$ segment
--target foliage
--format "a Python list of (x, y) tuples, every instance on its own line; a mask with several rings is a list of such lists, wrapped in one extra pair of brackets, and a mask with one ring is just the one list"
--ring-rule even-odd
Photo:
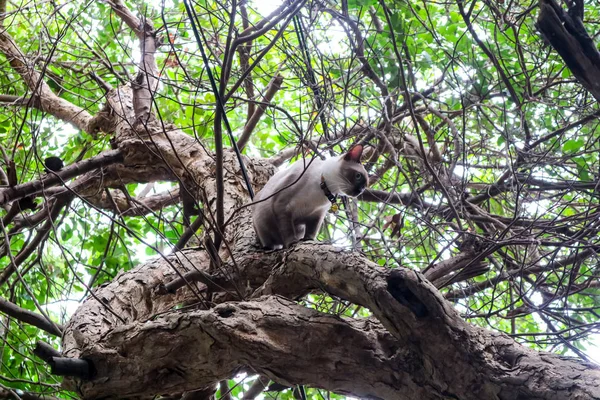
[[(545, 44), (535, 29), (536, 6), (522, 1), (441, 2), (350, 0), (344, 2), (308, 1), (298, 14), (297, 25), (286, 17), (249, 43), (249, 63), (258, 62), (248, 77), (253, 95), (244, 84), (234, 87), (246, 69), (241, 57), (234, 57), (227, 88), (227, 118), (237, 138), (243, 132), (249, 105), (261, 100), (273, 77), (280, 74), (284, 80), (243, 151), (249, 156), (270, 158), (287, 149), (316, 142), (323, 154), (339, 154), (357, 140), (370, 144), (368, 165), (373, 189), (402, 194), (411, 200), (403, 205), (347, 200), (341, 213), (329, 216), (319, 239), (356, 250), (389, 269), (402, 266), (426, 272), (435, 264), (466, 252), (474, 253), (473, 263), (451, 272), (440, 288), (470, 322), (502, 331), (535, 348), (585, 357), (589, 335), (597, 330), (600, 301), (598, 289), (598, 140), (597, 103), (571, 75), (558, 54)], [(65, 207), (44, 239), (0, 288), (0, 295), (25, 309), (48, 313), (56, 322), (65, 323), (76, 305), (92, 288), (145, 261), (169, 252), (185, 228), (180, 204), (171, 204), (142, 216), (128, 216), (90, 197), (80, 196)], [(9, 3), (3, 24), (27, 57), (29, 67), (39, 71), (54, 93), (94, 115), (103, 108), (105, 94), (99, 81), (115, 87), (131, 82), (138, 71), (140, 54), (136, 37), (105, 2), (85, 2)], [(158, 116), (214, 149), (215, 98), (182, 1), (124, 3), (153, 22), (162, 43), (157, 58), (161, 83), (153, 105)], [(45, 177), (43, 158), (55, 154), (71, 164), (112, 148), (107, 134), (95, 138), (36, 108), (3, 102), (0, 111), (0, 137), (3, 172), (14, 160), (19, 184)], [(59, 346), (59, 339), (20, 321), (0, 315), (0, 385), (19, 390), (57, 394), (57, 382), (30, 352), (38, 339)], [(195, 3), (213, 72), (220, 78), (230, 24), (231, 2), (201, 1)], [(29, 98), (31, 91), (5, 57), (0, 55), (0, 94)], [(303, 300), (307, 306), (352, 317), (368, 317), (369, 311), (326, 296), (313, 295)], [(13, 234), (7, 225), (4, 235), (10, 234), (10, 255), (0, 259), (1, 271), (34, 239), (39, 226), (25, 227)], [(239, 35), (245, 28), (241, 10), (245, 7), (250, 25), (265, 18), (269, 2), (256, 1), (237, 6), (233, 32)], [(128, 183), (115, 192), (135, 196), (161, 193), (177, 186), (175, 182)], [(585, 26), (594, 38), (600, 9), (597, 4), (586, 4)], [(239, 399), (255, 378), (229, 383), (230, 395)], [(310, 389), (309, 397), (340, 397)], [(472, 265), (484, 268), (465, 277)], [(278, 396), (293, 398), (291, 389)], [(24, 212), (21, 221), (35, 212)]]

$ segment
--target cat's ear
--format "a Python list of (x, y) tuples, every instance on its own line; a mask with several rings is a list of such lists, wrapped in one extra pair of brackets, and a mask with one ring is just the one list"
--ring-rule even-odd
[(359, 144), (354, 146), (345, 154), (343, 159), (346, 161), (353, 161), (359, 163), (362, 155), (363, 150), (363, 146)]

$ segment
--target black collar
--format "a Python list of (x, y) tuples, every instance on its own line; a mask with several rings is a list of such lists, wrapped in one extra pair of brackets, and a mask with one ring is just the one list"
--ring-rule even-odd
[(332, 205), (330, 211), (334, 212), (335, 213), (337, 211), (338, 207), (336, 203), (337, 199), (337, 195), (333, 195), (332, 193), (327, 186), (327, 185), (323, 176), (322, 174), (321, 179), (321, 181), (320, 186), (325, 195), (331, 203)]

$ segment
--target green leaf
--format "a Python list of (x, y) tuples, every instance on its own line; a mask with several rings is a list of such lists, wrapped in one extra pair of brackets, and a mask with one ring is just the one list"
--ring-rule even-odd
[(578, 151), (583, 146), (585, 142), (581, 139), (579, 140), (574, 140), (572, 139), (565, 142), (562, 149), (564, 153), (574, 153)]
[(66, 225), (61, 229), (60, 233), (61, 237), (61, 241), (64, 242), (68, 241), (73, 235), (73, 232), (71, 228)]
[(348, 8), (350, 9), (354, 9), (364, 7), (368, 7), (373, 6), (377, 4), (377, 0), (348, 0)]

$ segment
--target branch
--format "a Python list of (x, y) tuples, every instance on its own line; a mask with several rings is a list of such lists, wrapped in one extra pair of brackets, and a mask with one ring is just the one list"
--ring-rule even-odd
[(521, 276), (524, 274), (536, 274), (543, 272), (551, 271), (581, 262), (594, 255), (600, 252), (600, 248), (598, 246), (579, 251), (558, 260), (551, 261), (546, 266), (536, 266), (526, 269), (516, 269), (500, 273), (496, 276), (487, 280), (475, 283), (465, 288), (458, 289), (445, 293), (445, 298), (452, 301), (455, 301), (462, 298), (466, 298), (472, 295), (516, 276)]
[(27, 57), (25, 56), (9, 34), (7, 30), (3, 29), (0, 32), (0, 51), (5, 55), (13, 69), (22, 77), (29, 89), (33, 94), (31, 105), (40, 109), (52, 115), (61, 120), (71, 123), (81, 130), (90, 133), (89, 128), (90, 114), (82, 108), (78, 107), (54, 94), (51, 89), (43, 80), (43, 75), (36, 71), (28, 65)]
[(42, 179), (29, 182), (9, 188), (0, 189), (0, 206), (17, 199), (40, 192), (42, 190), (61, 183), (65, 181), (95, 169), (123, 161), (123, 156), (120, 150), (111, 150), (68, 166), (56, 173), (52, 173), (47, 175)]
[(121, 0), (107, 0), (106, 2), (110, 5), (111, 9), (120, 17), (122, 21), (126, 23), (129, 28), (135, 33), (139, 40), (144, 40), (145, 32), (143, 28), (142, 21), (138, 18), (125, 6)]
[[(67, 388), (79, 387), (84, 397), (128, 397), (193, 389), (217, 383), (242, 371), (262, 374), (282, 384), (304, 384), (354, 396), (396, 399), (483, 398), (592, 398), (593, 382), (600, 378), (599, 370), (555, 355), (540, 353), (519, 345), (506, 336), (469, 325), (421, 274), (402, 268), (391, 270), (380, 267), (359, 255), (324, 245), (306, 243), (297, 245), (285, 252), (255, 252), (244, 242), (237, 248), (235, 272), (250, 289), (254, 288), (253, 301), (223, 303), (209, 310), (156, 312), (172, 308), (167, 304), (176, 299), (152, 296), (152, 283), (173, 276), (161, 261), (129, 272), (96, 292), (131, 322), (124, 325), (106, 313), (104, 305), (88, 300), (74, 315), (64, 336), (63, 349), (71, 358), (84, 356), (95, 365), (100, 379), (89, 382), (66, 380)], [(377, 320), (348, 320), (311, 310), (279, 297), (257, 297), (275, 294), (294, 299), (315, 290), (321, 290), (369, 309)], [(205, 252), (185, 252), (186, 264), (197, 266), (208, 265)], [(556, 376), (569, 376), (567, 384), (555, 386)], [(215, 302), (228, 296), (214, 296)]]
[[(254, 94), (254, 86), (251, 74), (249, 74), (244, 81), (244, 88), (247, 98), (249, 99), (247, 111), (247, 121), (249, 121), (255, 111)], [(238, 47), (240, 67), (242, 71), (249, 69), (250, 56), (250, 52), (252, 48), (252, 41), (250, 40), (244, 45)], [(243, 1), (240, 4), (240, 10), (244, 31), (246, 31), (250, 26), (246, 5)]]
[[(374, 321), (341, 320), (337, 317), (305, 308), (283, 298), (271, 296), (250, 302), (226, 303), (207, 311), (197, 311), (164, 315), (142, 325), (133, 324), (119, 329), (97, 344), (108, 349), (119, 343), (128, 354), (121, 365), (124, 370), (117, 372), (112, 363), (112, 352), (96, 353), (90, 359), (97, 368), (98, 377), (135, 375), (141, 379), (135, 382), (119, 378), (108, 385), (94, 382), (81, 382), (79, 389), (87, 397), (126, 398), (143, 393), (150, 394), (193, 390), (233, 376), (238, 372), (241, 359), (248, 359), (246, 371), (263, 375), (275, 381), (291, 385), (299, 382), (357, 396), (387, 398), (433, 399), (427, 388), (406, 380), (402, 392), (408, 397), (398, 397), (394, 383), (398, 381), (396, 374), (407, 375), (396, 368), (397, 364), (411, 363), (409, 349), (398, 354), (392, 349), (403, 348)], [(168, 359), (175, 368), (160, 371), (156, 368)], [(367, 374), (380, 383), (372, 386), (363, 383)], [(341, 369), (337, 366), (343, 366), (344, 379), (338, 378)], [(221, 353), (218, 348), (228, 348), (227, 355)], [(186, 371), (185, 378), (179, 373), (180, 369)], [(294, 354), (294, 362), (290, 363), (290, 354)], [(328, 352), (320, 352), (325, 344)], [(406, 342), (406, 349), (411, 348), (410, 343)], [(194, 362), (188, 355), (194, 354)]]
[(160, 210), (168, 206), (176, 204), (180, 201), (179, 194), (179, 189), (174, 189), (146, 197), (140, 198), (139, 197), (133, 198), (117, 191), (111, 191), (109, 199), (105, 190), (95, 196), (87, 196), (86, 200), (98, 208), (115, 211), (118, 215), (125, 216), (143, 216)]
[(0, 388), (0, 400), (58, 400), (62, 400), (57, 397), (51, 396), (45, 394), (41, 394), (29, 392), (25, 392), (19, 391), (18, 397), (16, 397), (12, 394), (17, 394), (7, 389)]
[(251, 26), (243, 31), (237, 39), (232, 44), (233, 49), (237, 48), (240, 44), (250, 42), (254, 39), (261, 36), (270, 30), (281, 20), (290, 14), (298, 11), (299, 7), (303, 5), (305, 0), (297, 0), (295, 1), (286, 1), (269, 15), (255, 25)]
[(442, 261), (432, 266), (424, 271), (424, 275), (429, 281), (433, 282), (439, 279), (447, 277), (451, 273), (470, 265), (477, 257), (477, 253), (474, 251), (464, 251), (448, 259)]
[(21, 96), (2, 94), (4, 95), (0, 95), (0, 103), (8, 103), (2, 106), (17, 105), (21, 106), (24, 105), (33, 104), (35, 100), (30, 97), (29, 98)]
[(46, 319), (45, 317), (41, 315), (20, 307), (15, 304), (1, 298), (0, 299), (0, 311), (20, 321), (34, 326), (43, 330), (52, 335), (60, 337), (62, 334), (63, 327)]
[(600, 55), (593, 41), (586, 31), (580, 18), (575, 13), (569, 15), (553, 0), (540, 0), (539, 4), (540, 10), (536, 25), (543, 36), (559, 54), (578, 81), (600, 102)]
[(407, 206), (412, 206), (418, 209), (434, 209), (438, 207), (428, 202), (422, 201), (419, 195), (412, 193), (403, 193), (389, 192), (373, 189), (366, 189), (361, 195), (356, 198), (361, 201), (391, 204), (401, 204)]
[(548, 142), (549, 140), (566, 132), (572, 129), (580, 126), (585, 124), (590, 121), (596, 120), (600, 115), (600, 111), (596, 111), (576, 121), (570, 123), (556, 130), (541, 137), (534, 142), (530, 145), (530, 149), (536, 148), (539, 144)]
[(244, 394), (241, 400), (254, 400), (258, 395), (262, 393), (269, 383), (269, 379), (259, 375), (250, 387)]
[[(46, 238), (50, 231), (56, 228), (56, 224), (55, 223), (62, 210), (71, 201), (71, 196), (67, 196), (58, 199), (52, 206), (49, 217), (46, 222), (41, 228), (37, 230), (35, 237), (24, 247), (20, 251), (14, 258), (11, 263), (0, 272), (0, 287), (4, 284), (16, 270), (35, 250), (42, 241)], [(6, 255), (6, 251), (10, 251), (10, 246), (5, 243), (5, 251), (3, 255)]]
[(153, 98), (159, 82), (158, 79), (159, 73), (155, 58), (155, 53), (158, 46), (155, 32), (151, 21), (146, 18), (140, 20), (125, 6), (121, 0), (107, 1), (113, 10), (134, 32), (140, 42), (140, 48), (141, 56), (140, 69), (132, 85), (133, 93), (133, 104), (136, 120), (147, 122), (151, 115), (151, 110)]
[(238, 146), (241, 152), (243, 150), (258, 122), (264, 113), (267, 107), (266, 104), (270, 103), (274, 96), (281, 87), (284, 78), (280, 75), (277, 75), (272, 79), (267, 87), (263, 100), (253, 114), (249, 119), (244, 127), (244, 129), (238, 141)]

